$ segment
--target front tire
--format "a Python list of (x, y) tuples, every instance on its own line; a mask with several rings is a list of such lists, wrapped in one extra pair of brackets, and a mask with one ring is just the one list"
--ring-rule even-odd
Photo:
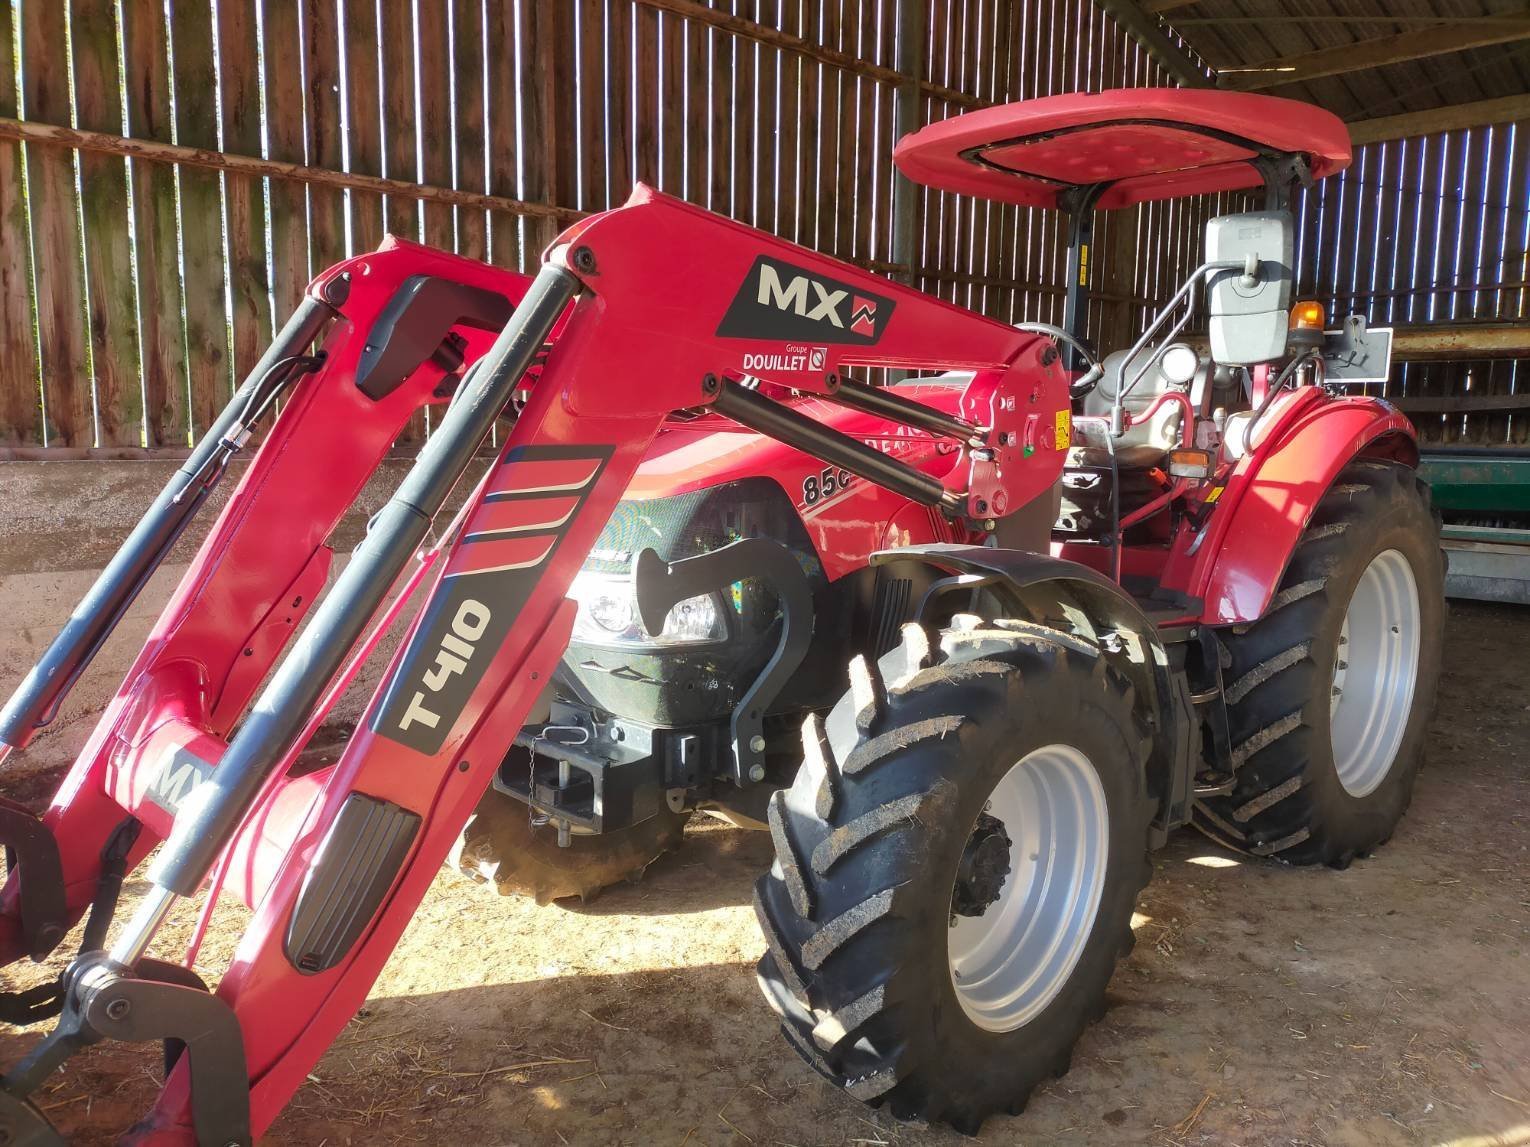
[(1388, 462), (1356, 461), (1347, 467), (1320, 501), (1265, 615), (1251, 625), (1223, 634), (1224, 671), (1235, 772), (1232, 793), (1197, 801), (1193, 823), (1221, 844), (1251, 854), (1300, 865), (1324, 863), (1339, 868), (1389, 840), (1411, 800), (1439, 675), (1444, 625), (1444, 565), (1426, 486), (1410, 468)]
[(804, 728), (805, 762), (790, 789), (773, 796), (769, 817), (778, 859), (757, 885), (756, 910), (769, 947), (759, 966), (759, 982), (792, 1045), (815, 1069), (860, 1099), (889, 1106), (896, 1117), (946, 1121), (971, 1134), (995, 1111), (1019, 1111), (1038, 1082), (1066, 1071), (1073, 1045), (1088, 1022), (1103, 1012), (1105, 989), (1119, 957), (1130, 951), (1132, 907), (1148, 877), (1147, 832), (1152, 809), (1143, 778), (1148, 746), (1130, 685), (1091, 644), (1036, 624), (967, 618), (934, 638), (918, 625), (906, 626), (903, 644), (872, 667), (859, 657), (851, 666), (852, 690), (823, 724), (814, 716)]

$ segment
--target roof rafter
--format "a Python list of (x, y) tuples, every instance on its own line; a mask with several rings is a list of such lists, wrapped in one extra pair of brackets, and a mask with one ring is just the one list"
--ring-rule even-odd
[(1443, 106), (1438, 108), (1349, 122), (1348, 126), (1354, 145), (1360, 145), (1488, 125), (1530, 120), (1530, 93)]
[(1235, 90), (1252, 91), (1298, 83), (1481, 47), (1530, 39), (1530, 17), (1512, 21), (1453, 24), (1429, 27), (1271, 60), (1249, 66), (1218, 70), (1218, 86)]
[(1146, 3), (1164, 4), (1165, 0), (1099, 0), (1095, 3), (1110, 16), (1183, 86), (1199, 88), (1212, 87), (1212, 81), (1202, 66), (1173, 39), (1154, 14), (1146, 10)]

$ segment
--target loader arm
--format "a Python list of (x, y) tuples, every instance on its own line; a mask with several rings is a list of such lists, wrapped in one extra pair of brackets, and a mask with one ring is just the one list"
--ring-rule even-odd
[[(126, 1136), (129, 1143), (248, 1142), (263, 1132), (360, 1004), (564, 651), (574, 611), (564, 594), (664, 419), (676, 410), (710, 405), (882, 484), (906, 482), (911, 498), (978, 521), (1004, 515), (1049, 489), (1061, 471), (1068, 438), (1067, 380), (1052, 344), (639, 187), (625, 207), (585, 219), (557, 239), (535, 281), (395, 240), (324, 272), (309, 289), (330, 327), (299, 378), (289, 379), (283, 409), (42, 821), (57, 844), (69, 919), (110, 908), (111, 841), (125, 823), (136, 831), (126, 868), (163, 844), (148, 874), (150, 889), (107, 951), (82, 952), (64, 981), (61, 1025), (0, 1081), (0, 1125), (13, 1143), (53, 1141), (26, 1095), (77, 1047), (100, 1037), (183, 1039), (188, 1045), (150, 1115)], [(833, 399), (848, 366), (973, 371), (957, 420), (892, 400), (887, 417), (964, 440), (968, 452), (945, 486), (797, 415), (744, 384), (751, 377)], [(293, 776), (288, 767), (354, 667), (346, 660), (422, 552), (431, 562), (422, 603), (361, 722), (333, 767)], [(213, 875), (255, 913), (213, 998), (147, 956), (160, 924)], [(332, 554), (325, 541), (413, 414), (451, 397), (433, 435), (326, 595)], [(212, 463), (175, 479), (150, 524), (183, 528), (176, 509), (222, 467), (248, 412), (240, 397), (200, 450)], [(136, 584), (98, 584), (77, 618), (102, 632), (63, 638), (48, 657), (72, 667), (89, 658)], [(43, 673), (26, 681), (0, 719), (5, 745), (22, 746), (63, 692)], [(496, 422), (507, 435), (438, 554), (428, 532)], [(11, 871), (0, 901), (0, 950), (9, 961), (30, 953), (19, 888), (49, 869)], [(122, 565), (141, 582), (169, 547), (148, 545)], [(307, 355), (311, 329), (289, 332), (277, 361)], [(480, 329), (499, 298), (515, 308), (498, 337)], [(248, 1079), (248, 1096), (209, 1091), (235, 1067)], [(377, 340), (407, 329), (410, 353), (383, 355)], [(400, 292), (438, 311), (404, 315)], [(424, 289), (422, 275), (472, 290)]]

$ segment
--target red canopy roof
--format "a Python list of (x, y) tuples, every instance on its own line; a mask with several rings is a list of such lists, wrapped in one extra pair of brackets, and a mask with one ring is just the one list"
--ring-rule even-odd
[(1260, 186), (1264, 176), (1250, 161), (1263, 156), (1305, 155), (1315, 178), (1341, 171), (1352, 160), (1348, 129), (1335, 115), (1309, 104), (1271, 96), (1226, 91), (1142, 88), (1048, 97), (983, 109), (931, 124), (903, 138), (894, 149), (894, 162), (909, 179), (938, 189), (1029, 206), (1061, 207), (1060, 197), (1078, 185), (1109, 184), (1095, 206), (1110, 210), (1146, 201)]

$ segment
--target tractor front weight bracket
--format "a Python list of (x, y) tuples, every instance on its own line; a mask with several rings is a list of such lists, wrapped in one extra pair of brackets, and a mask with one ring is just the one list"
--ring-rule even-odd
[(734, 783), (740, 787), (765, 780), (763, 713), (802, 664), (812, 640), (814, 611), (811, 585), (797, 560), (787, 548), (767, 538), (746, 538), (709, 553), (667, 564), (655, 551), (646, 548), (636, 556), (633, 572), (634, 589), (644, 625), (653, 634), (661, 631), (669, 611), (682, 600), (752, 578), (763, 580), (780, 596), (783, 632), (769, 661), (739, 700), (731, 719)]

